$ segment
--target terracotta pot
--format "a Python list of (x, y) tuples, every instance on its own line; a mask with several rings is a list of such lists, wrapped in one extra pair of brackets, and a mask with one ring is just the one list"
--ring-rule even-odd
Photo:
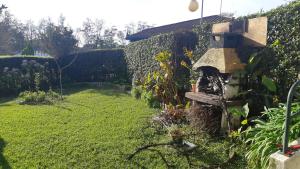
[(191, 84), (192, 88), (191, 90), (192, 92), (196, 92), (196, 84)]

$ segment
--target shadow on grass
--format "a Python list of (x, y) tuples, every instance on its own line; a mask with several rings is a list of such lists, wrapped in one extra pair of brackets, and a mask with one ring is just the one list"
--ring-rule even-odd
[(53, 106), (60, 109), (66, 110), (70, 112), (74, 110), (72, 109), (67, 107), (60, 104), (56, 105), (56, 104), (51, 105)]
[(6, 159), (3, 155), (3, 151), (6, 145), (6, 143), (1, 137), (0, 140), (0, 166), (4, 169), (11, 169), (11, 167)]
[(97, 85), (97, 83), (93, 83), (89, 84), (87, 83), (84, 83), (80, 84), (73, 84), (65, 85), (64, 88), (64, 95), (70, 95), (84, 91), (89, 90), (88, 92), (93, 93), (98, 93), (103, 95), (110, 96), (118, 97), (127, 93), (126, 90), (119, 86), (114, 84), (109, 84)]
[[(161, 152), (168, 162), (170, 164), (175, 164), (177, 158), (184, 159), (184, 163), (191, 168), (213, 169), (216, 168), (225, 168), (232, 169), (245, 168), (247, 163), (242, 155), (236, 152), (234, 158), (229, 158), (229, 147), (227, 148), (225, 143), (223, 148), (219, 146), (217, 147), (214, 145), (216, 144), (224, 142), (223, 138), (214, 138), (216, 139), (211, 139), (207, 142), (197, 141), (191, 142), (199, 146), (191, 151), (183, 149), (179, 151), (174, 147), (173, 150), (177, 150), (175, 154), (170, 156), (174, 151), (170, 151), (171, 146), (167, 146), (155, 147), (153, 149), (161, 151)], [(128, 137), (131, 139), (139, 139), (143, 140), (140, 146), (136, 147), (136, 149), (144, 146), (159, 143), (163, 143), (159, 140), (165, 140), (162, 142), (166, 142), (165, 138), (168, 132), (162, 129), (157, 130), (151, 126), (149, 122), (146, 122), (145, 125), (135, 132), (134, 132)], [(134, 160), (128, 161), (128, 165), (134, 165), (139, 168), (148, 168), (138, 161), (148, 157), (140, 157), (137, 154)], [(126, 158), (135, 151), (133, 149), (132, 152), (124, 152), (124, 158)], [(160, 158), (158, 154), (156, 154), (157, 158)], [(180, 166), (175, 166), (173, 167), (177, 168)], [(191, 139), (186, 139), (189, 141)]]
[[(78, 103), (65, 100), (64, 102), (68, 103), (69, 104), (78, 106), (83, 107), (88, 109), (93, 110), (91, 107), (87, 106), (84, 104), (82, 104)], [(72, 111), (72, 109), (62, 106), (56, 106), (59, 108), (65, 109), (71, 111)]]
[(0, 106), (6, 106), (9, 104), (6, 104), (6, 103), (11, 101), (15, 99), (16, 97), (11, 96), (9, 97), (0, 98)]

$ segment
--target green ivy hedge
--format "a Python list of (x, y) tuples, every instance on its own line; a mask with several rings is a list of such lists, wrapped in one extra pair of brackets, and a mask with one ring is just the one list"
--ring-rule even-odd
[(263, 14), (269, 18), (268, 31), (268, 39), (267, 52), (262, 57), (269, 58), (268, 63), (268, 71), (273, 79), (274, 79), (278, 86), (278, 93), (283, 96), (286, 96), (288, 91), (292, 84), (295, 80), (296, 82), (297, 76), (300, 72), (300, 23), (300, 1), (297, 0), (292, 2), (287, 5), (282, 6), (270, 11)]
[(259, 65), (262, 69), (263, 74), (273, 79), (277, 86), (277, 90), (275, 93), (280, 97), (281, 101), (285, 101), (288, 91), (291, 86), (297, 79), (297, 77), (300, 72), (300, 23), (299, 25), (300, 17), (300, 0), (296, 0), (267, 12), (262, 12), (239, 18), (239, 19), (246, 18), (252, 18), (262, 16), (268, 16), (268, 29), (267, 46), (258, 53), (261, 59), (261, 63)]
[(200, 25), (194, 27), (193, 32), (195, 32), (197, 34), (198, 42), (196, 46), (196, 48), (193, 52), (193, 56), (194, 56), (193, 60), (197, 61), (202, 56), (206, 53), (209, 47), (211, 32), (213, 23), (204, 23)]
[(55, 66), (55, 62), (54, 62), (53, 58), (49, 57), (39, 56), (25, 56), (19, 55), (17, 56), (0, 56), (0, 71), (2, 71), (5, 67), (10, 68), (21, 68), (21, 65), (24, 60), (34, 60), (39, 63), (41, 64), (45, 64), (47, 61), (51, 66), (51, 67)]
[[(130, 74), (134, 80), (141, 79), (146, 76), (148, 72), (152, 72), (159, 69), (158, 62), (154, 61), (154, 56), (163, 51), (168, 51), (172, 53), (173, 59), (177, 60), (188, 59), (184, 55), (183, 49), (186, 48), (190, 50), (194, 50), (197, 43), (197, 35), (193, 32), (176, 32), (174, 33), (164, 34), (152, 37), (152, 38), (130, 43), (125, 49), (126, 59), (128, 65), (128, 69)], [(175, 62), (177, 66), (181, 63)], [(180, 67), (178, 66), (178, 70)]]
[(77, 57), (74, 63), (70, 66), (64, 70), (63, 75), (64, 79), (73, 82), (94, 82), (96, 81), (101, 82), (107, 81), (105, 82), (128, 83), (127, 72), (127, 66), (125, 61), (123, 49), (111, 49), (109, 50), (94, 50), (85, 52), (81, 52), (77, 54), (73, 54), (68, 56), (63, 57), (60, 61), (62, 65), (67, 65), (72, 61), (74, 57)]

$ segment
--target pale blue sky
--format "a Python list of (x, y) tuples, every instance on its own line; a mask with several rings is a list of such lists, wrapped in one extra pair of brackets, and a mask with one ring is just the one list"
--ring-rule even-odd
[[(9, 8), (10, 12), (22, 21), (31, 20), (38, 22), (41, 18), (50, 17), (56, 20), (62, 13), (66, 18), (66, 22), (74, 28), (80, 27), (82, 23), (87, 17), (103, 19), (109, 25), (122, 26), (130, 22), (145, 21), (150, 24), (154, 24), (157, 26), (181, 21), (198, 18), (200, 17), (200, 10), (192, 13), (188, 11), (188, 6), (191, 0), (0, 0), (0, 3), (6, 4)], [(223, 0), (223, 12), (231, 12), (238, 16), (252, 13), (262, 10), (268, 10), (276, 7), (289, 1), (290, 0)], [(204, 16), (219, 14), (219, 10), (220, 0), (204, 0)], [(199, 4), (202, 2), (198, 0)]]

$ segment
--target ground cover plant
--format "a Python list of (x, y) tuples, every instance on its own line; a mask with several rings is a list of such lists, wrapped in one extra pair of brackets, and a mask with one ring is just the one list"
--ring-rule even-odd
[[(101, 89), (89, 86), (68, 87), (67, 94), (64, 100), (53, 105), (20, 105), (12, 98), (0, 99), (0, 168), (92, 168), (138, 168), (142, 166), (149, 168), (165, 168), (165, 165), (161, 158), (154, 152), (144, 152), (138, 155), (128, 162), (127, 158), (130, 153), (134, 152), (136, 148), (149, 143), (156, 143), (170, 141), (171, 137), (164, 133), (159, 133), (148, 123), (152, 116), (157, 113), (154, 109), (147, 108), (146, 104), (141, 100), (136, 100), (128, 94), (120, 91), (116, 89), (106, 88)], [(194, 164), (202, 165), (207, 167), (228, 161), (229, 141), (214, 139), (203, 139), (195, 136), (194, 141), (200, 146), (191, 158)], [(178, 155), (175, 150), (163, 147), (159, 149), (172, 165), (176, 168), (189, 168), (186, 159)], [(229, 168), (245, 168), (245, 162), (239, 153), (236, 160), (230, 162)]]
[(50, 90), (46, 92), (42, 91), (26, 91), (19, 94), (19, 98), (18, 100), (19, 104), (27, 104), (31, 105), (42, 104), (53, 104), (61, 99), (59, 94), (55, 92), (50, 89)]

